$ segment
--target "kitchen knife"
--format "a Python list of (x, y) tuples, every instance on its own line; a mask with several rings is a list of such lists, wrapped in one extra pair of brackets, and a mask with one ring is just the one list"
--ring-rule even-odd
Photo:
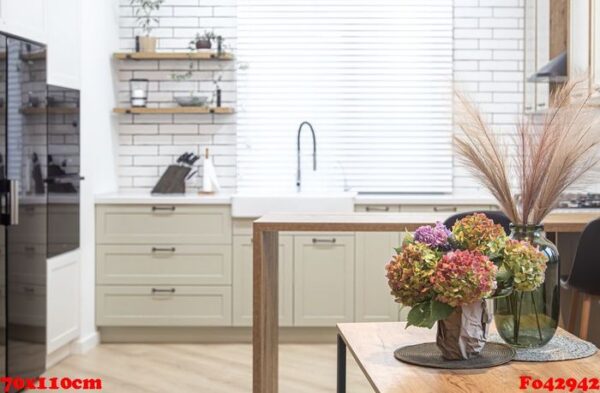
[(187, 152), (182, 155), (182, 159), (181, 163), (186, 165), (188, 164), (188, 160), (191, 154), (194, 154), (192, 153)]
[(189, 161), (190, 166), (193, 166), (195, 163), (200, 157), (200, 156), (193, 154), (188, 161)]

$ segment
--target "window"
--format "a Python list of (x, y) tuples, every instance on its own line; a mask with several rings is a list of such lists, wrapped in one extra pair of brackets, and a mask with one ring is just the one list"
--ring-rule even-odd
[(452, 192), (452, 0), (285, 0), (243, 0), (238, 3), (238, 60), (241, 65), (238, 78), (238, 189), (281, 189), (283, 184), (294, 187), (296, 171), (296, 138), (298, 125), (305, 120), (313, 123), (317, 138), (318, 172), (312, 175), (312, 143), (309, 130), (302, 132), (303, 178), (319, 187), (348, 188), (365, 192)]

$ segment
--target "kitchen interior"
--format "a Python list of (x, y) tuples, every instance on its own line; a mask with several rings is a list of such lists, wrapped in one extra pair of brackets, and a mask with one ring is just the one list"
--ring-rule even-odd
[[(497, 133), (510, 135), (521, 117), (536, 122), (553, 108), (553, 93), (570, 79), (586, 78), (580, 87), (600, 108), (600, 11), (593, 0), (376, 0), (368, 3), (353, 1), (177, 0), (33, 1), (0, 0), (0, 117), (1, 253), (5, 259), (0, 270), (1, 376), (100, 378), (106, 392), (160, 392), (174, 390), (213, 392), (277, 392), (253, 385), (253, 283), (254, 221), (270, 213), (310, 214), (315, 217), (357, 213), (368, 215), (403, 214), (444, 219), (461, 212), (500, 210), (498, 203), (456, 156), (453, 149), (455, 90), (471, 98)], [(409, 309), (393, 301), (384, 268), (407, 233), (300, 230), (280, 233), (278, 243), (279, 390), (283, 392), (333, 392), (336, 385), (336, 323), (406, 321)], [(568, 225), (571, 216), (580, 228), (547, 233), (560, 251), (560, 277), (570, 274), (581, 234), (580, 216), (600, 218), (600, 182), (592, 176), (563, 194), (553, 213)], [(600, 347), (600, 297), (592, 298), (587, 332), (580, 325), (571, 288), (561, 288), (560, 326), (566, 329), (573, 318), (572, 332)], [(351, 392), (375, 391), (349, 356), (348, 387)]]

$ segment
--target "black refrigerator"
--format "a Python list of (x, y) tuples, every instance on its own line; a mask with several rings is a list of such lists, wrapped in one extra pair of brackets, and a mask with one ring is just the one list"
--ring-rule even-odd
[(47, 259), (79, 247), (79, 91), (47, 85), (46, 46), (0, 33), (0, 279), (0, 374), (11, 377), (34, 378), (44, 373), (46, 365), (46, 305)]

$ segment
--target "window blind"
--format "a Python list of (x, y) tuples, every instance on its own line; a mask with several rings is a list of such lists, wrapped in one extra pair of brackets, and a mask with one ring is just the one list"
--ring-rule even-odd
[(316, 131), (318, 171), (312, 174), (312, 142), (308, 128), (303, 131), (302, 144), (303, 177), (317, 187), (346, 188), (366, 192), (444, 193), (452, 191), (452, 0), (285, 0), (239, 0), (238, 5), (238, 32), (237, 55), (240, 66), (238, 74), (238, 189), (278, 189), (295, 187), (296, 170), (296, 138), (298, 125), (305, 120), (311, 122)]

